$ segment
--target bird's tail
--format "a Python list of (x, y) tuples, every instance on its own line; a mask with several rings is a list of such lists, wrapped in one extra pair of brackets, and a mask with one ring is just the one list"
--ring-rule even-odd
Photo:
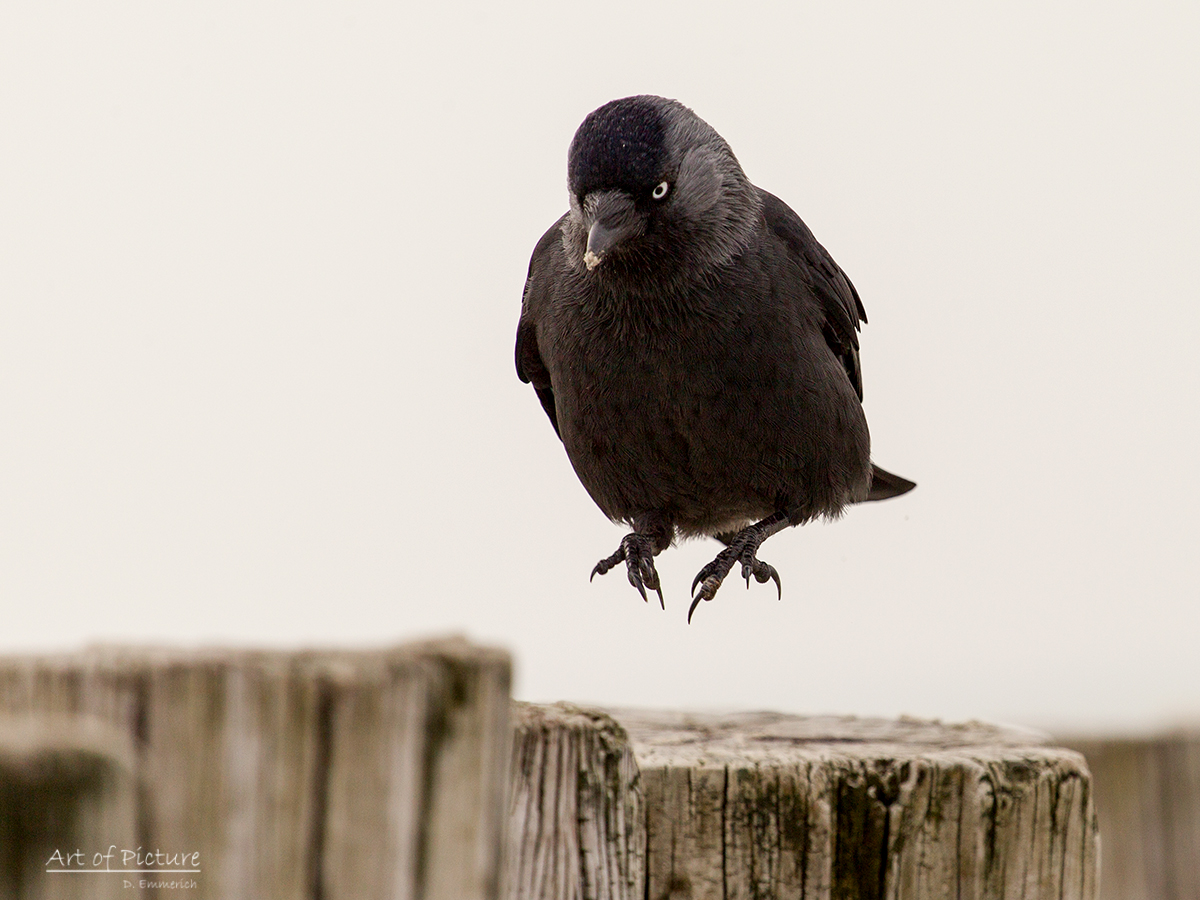
[(904, 478), (886, 471), (872, 463), (872, 478), (869, 492), (864, 502), (884, 500), (904, 494), (913, 489), (917, 484)]

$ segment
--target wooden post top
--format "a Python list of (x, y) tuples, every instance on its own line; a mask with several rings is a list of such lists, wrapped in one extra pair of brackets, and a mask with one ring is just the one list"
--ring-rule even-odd
[(1009, 760), (1029, 754), (1039, 758), (1076, 759), (1082, 764), (1082, 756), (1049, 746), (1049, 736), (1035, 730), (977, 722), (945, 724), (939, 721), (905, 717), (890, 719), (843, 716), (807, 716), (765, 711), (735, 712), (689, 712), (636, 709), (612, 709), (607, 712), (626, 730), (642, 767), (665, 765), (726, 765), (731, 763), (780, 762), (842, 757), (861, 759), (932, 757)]
[[(608, 896), (632, 900), (727, 900), (734, 897), (807, 898), (1030, 898), (1096, 900), (1098, 836), (1089, 772), (1081, 754), (1054, 747), (1038, 732), (979, 723), (951, 724), (907, 718), (889, 720), (826, 716), (807, 717), (768, 712), (704, 713), (621, 709), (597, 712), (565, 704), (537, 707), (518, 705), (514, 803), (522, 828), (510, 836), (509, 870), (520, 877), (508, 897), (551, 898), (572, 872), (581, 872), (580, 885), (604, 883)], [(568, 802), (553, 819), (534, 814), (549, 782)]]

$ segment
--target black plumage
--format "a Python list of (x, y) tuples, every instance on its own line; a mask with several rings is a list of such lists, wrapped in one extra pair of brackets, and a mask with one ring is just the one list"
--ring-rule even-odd
[(568, 162), (570, 210), (543, 235), (532, 255), (517, 334), (516, 365), (521, 380), (531, 382), (584, 487), (607, 517), (633, 526), (617, 550), (592, 571), (602, 574), (623, 561), (638, 592), (661, 589), (653, 558), (680, 536), (712, 535), (728, 546), (696, 576), (690, 617), (700, 599), (711, 600), (730, 569), (740, 561), (744, 578), (780, 583), (775, 569), (757, 558), (758, 546), (774, 532), (822, 516), (835, 517), (850, 503), (892, 497), (915, 486), (870, 464), (857, 331), (866, 314), (851, 282), (794, 212), (784, 202), (750, 183), (725, 140), (681, 103), (642, 95), (609, 103), (587, 116), (571, 143)]

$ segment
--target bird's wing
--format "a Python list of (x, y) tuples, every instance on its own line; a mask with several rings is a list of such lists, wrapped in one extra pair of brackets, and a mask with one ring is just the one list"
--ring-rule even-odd
[(798, 263), (821, 307), (823, 315), (823, 334), (830, 348), (840, 359), (861, 401), (863, 395), (858, 336), (860, 322), (866, 323), (866, 313), (856, 290), (849, 279), (796, 213), (781, 200), (768, 192), (759, 189), (767, 224), (776, 237), (783, 242), (792, 258)]
[(552, 286), (552, 274), (556, 267), (556, 254), (562, 254), (561, 229), (565, 214), (540, 239), (533, 252), (523, 293), (521, 314), (516, 337), (515, 356), (517, 374), (521, 381), (531, 383), (556, 432), (559, 433), (554, 395), (549, 372), (541, 356), (537, 338), (537, 322), (546, 293)]

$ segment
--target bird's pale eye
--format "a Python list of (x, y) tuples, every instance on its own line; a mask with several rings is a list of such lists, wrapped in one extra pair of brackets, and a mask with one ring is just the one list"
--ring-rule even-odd
[(670, 186), (667, 181), (663, 181), (656, 186), (652, 191), (651, 195), (654, 200), (662, 200), (668, 193)]

